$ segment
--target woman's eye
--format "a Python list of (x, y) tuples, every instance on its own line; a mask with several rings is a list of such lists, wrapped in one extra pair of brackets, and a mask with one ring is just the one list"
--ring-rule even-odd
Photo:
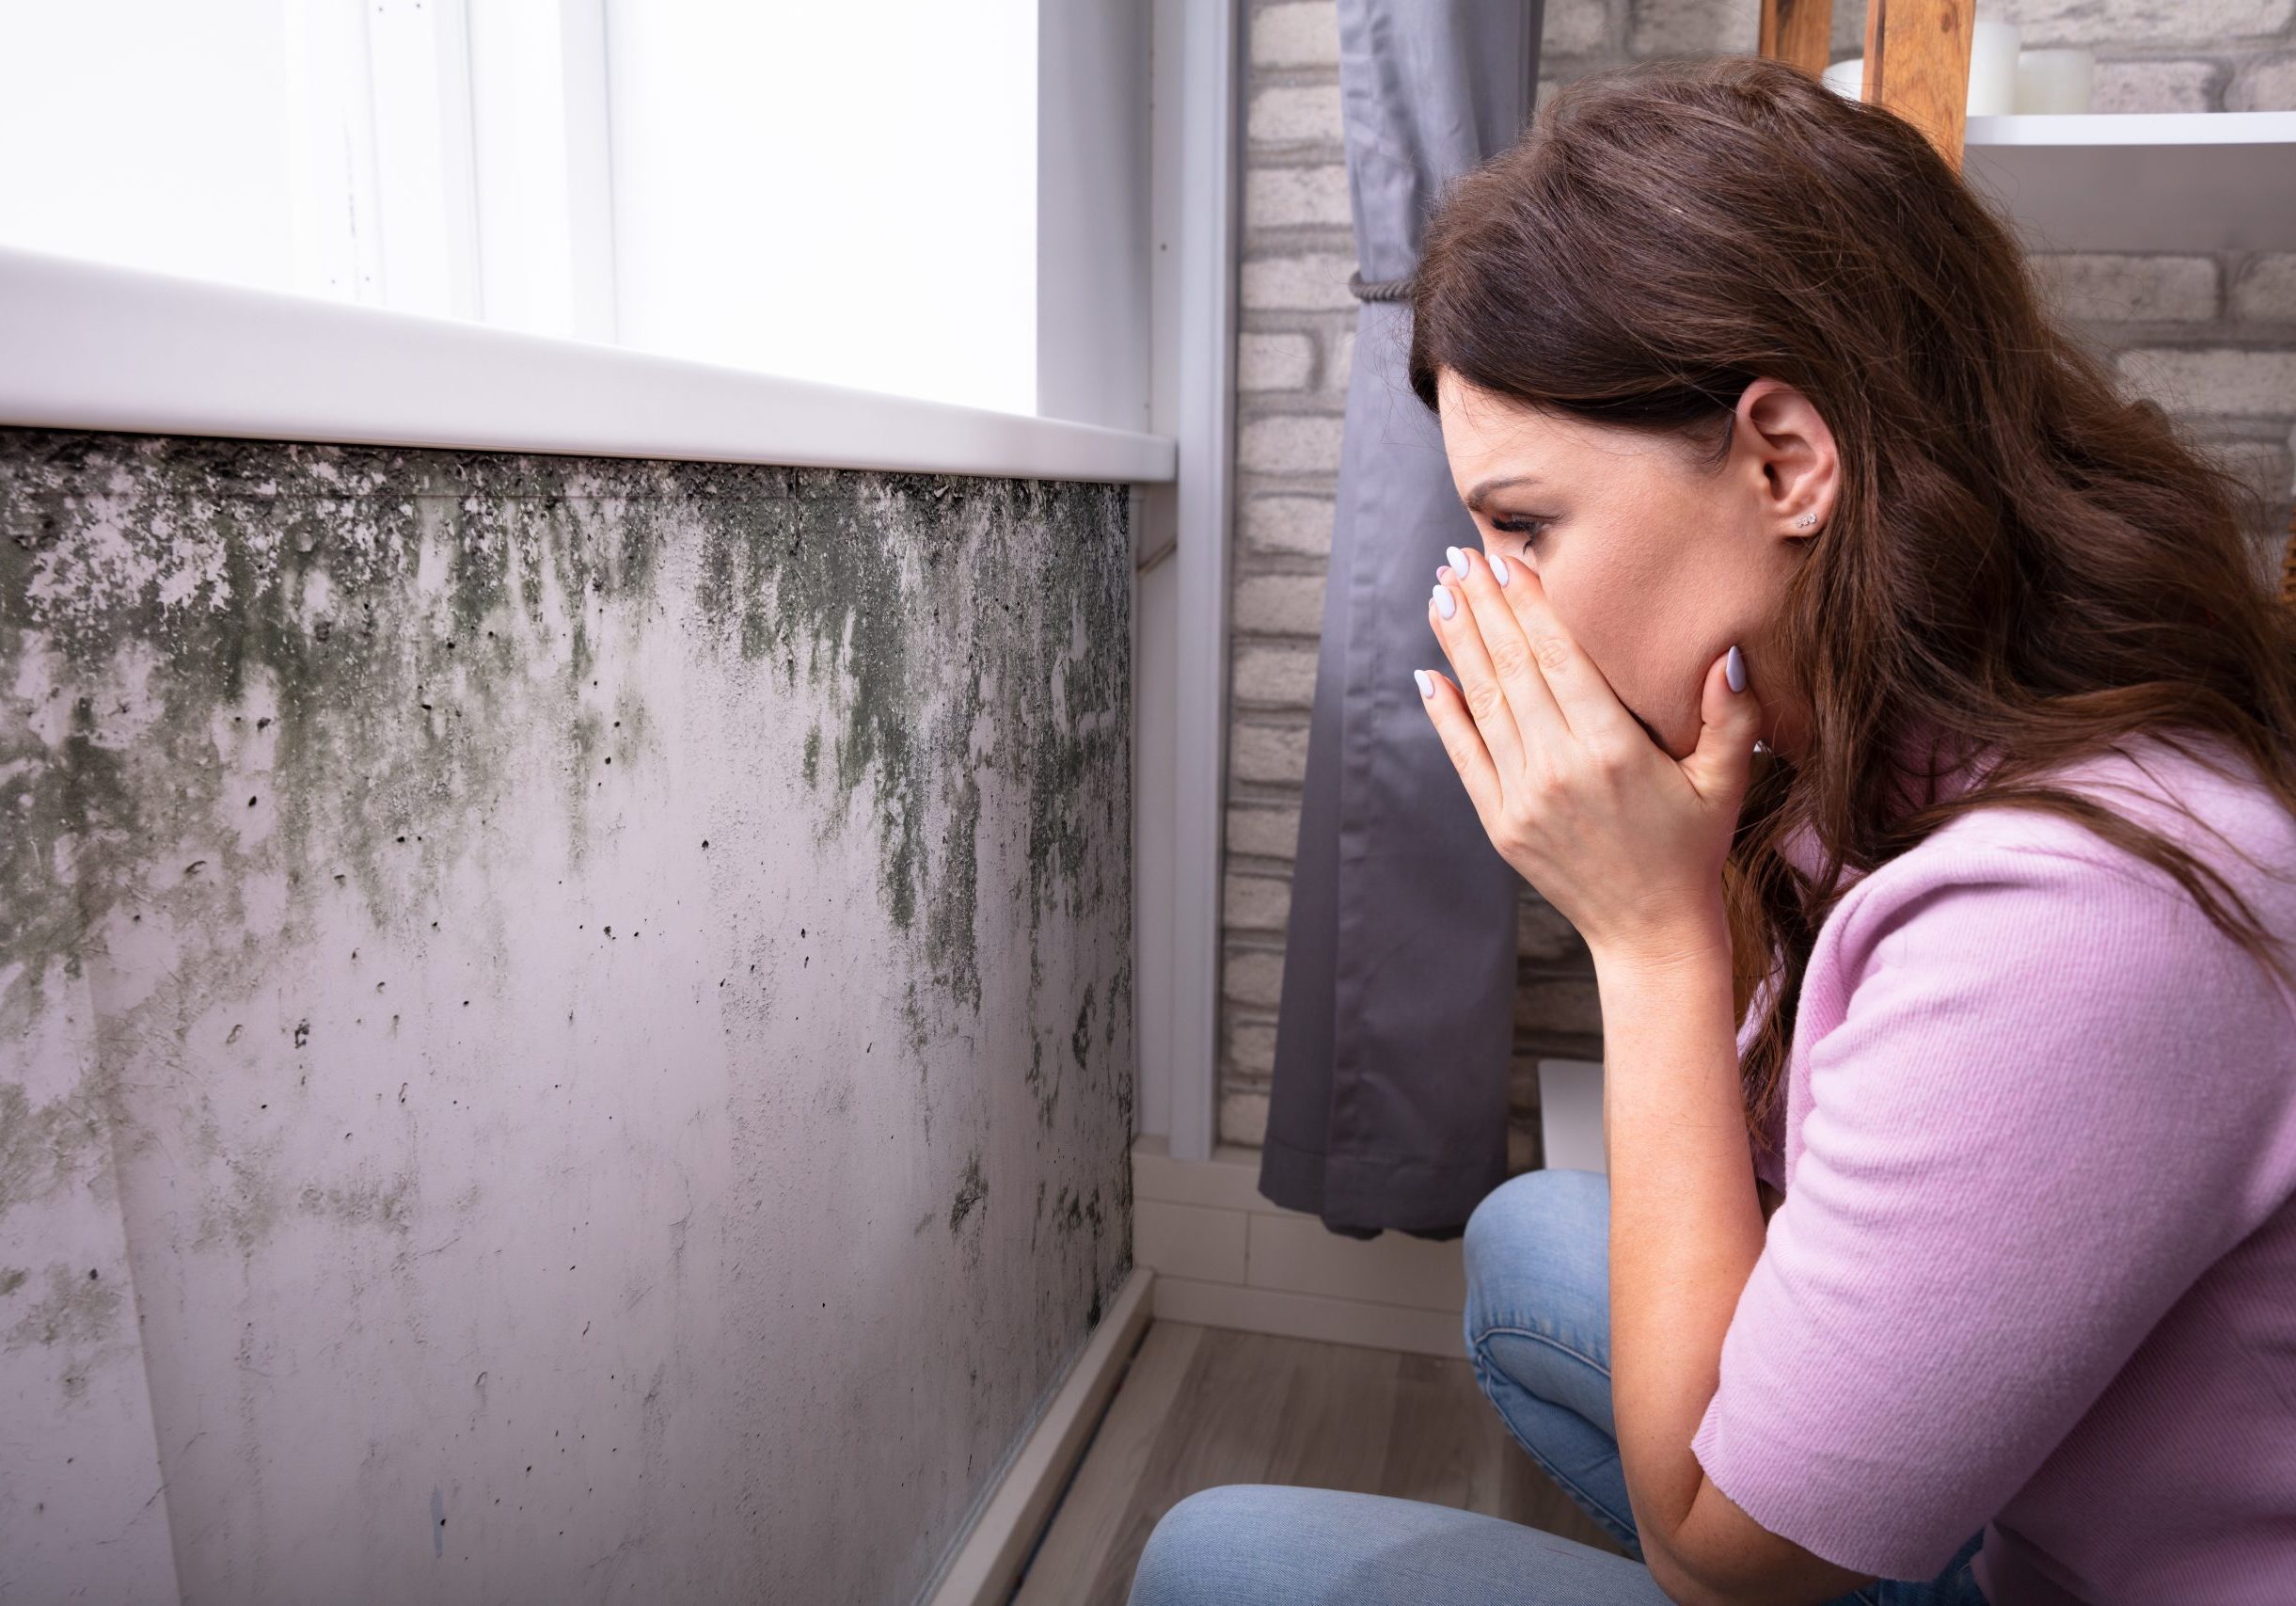
[(1526, 549), (1535, 545), (1540, 535), (1552, 521), (1544, 518), (1520, 517), (1511, 517), (1493, 520), (1493, 528), (1496, 533), (1523, 537)]

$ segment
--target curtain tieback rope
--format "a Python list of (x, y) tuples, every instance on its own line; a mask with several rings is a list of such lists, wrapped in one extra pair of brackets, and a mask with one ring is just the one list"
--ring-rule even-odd
[(1348, 281), (1348, 289), (1358, 301), (1398, 301), (1409, 299), (1411, 281), (1410, 277), (1376, 281), (1365, 281), (1358, 271), (1351, 271)]

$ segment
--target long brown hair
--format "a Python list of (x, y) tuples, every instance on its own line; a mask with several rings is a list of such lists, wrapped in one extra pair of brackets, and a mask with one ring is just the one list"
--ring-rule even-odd
[[(2038, 776), (2145, 732), (2224, 769), (2181, 734), (2225, 738), (2296, 815), (2296, 616), (2266, 588), (2260, 498), (2188, 439), (2154, 402), (2121, 398), (2104, 363), (2054, 324), (2014, 233), (1911, 123), (1769, 57), (1647, 59), (1561, 86), (1515, 146), (1452, 182), (1429, 218), (1411, 293), (1410, 384), (1432, 411), (1439, 369), (1518, 403), (1671, 438), (1711, 470), (1728, 459), (1735, 402), (1757, 375), (1791, 383), (1827, 418), (1840, 455), (1838, 500), (1786, 590), (1778, 665), (1810, 712), (1809, 751), (1797, 762), (1759, 758), (1725, 871), (1740, 1021), (1763, 978), (1779, 980), (1742, 1063), (1750, 1128), (1760, 1143), (1779, 1098), (1802, 978), (1818, 928), (1842, 894), (1841, 868), (1872, 869), (1968, 809), (2004, 804), (2060, 813), (2169, 872), (2231, 938), (2288, 977), (2240, 892), (2177, 843)], [(1988, 755), (1977, 784), (1938, 800), (1901, 760), (1916, 741), (1946, 770)], [(1781, 849), (1805, 828), (1820, 863), (1806, 877)]]

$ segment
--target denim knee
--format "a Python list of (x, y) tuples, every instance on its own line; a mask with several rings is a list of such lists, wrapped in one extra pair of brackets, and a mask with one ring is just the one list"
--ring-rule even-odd
[(1513, 1176), (1488, 1194), (1472, 1211), (1462, 1239), (1466, 1289), (1464, 1337), (1471, 1356), (1494, 1327), (1607, 1327), (1607, 1182), (1601, 1172), (1543, 1168)]
[(1170, 1506), (1148, 1534), (1136, 1566), (1126, 1606), (1211, 1606), (1224, 1598), (1218, 1582), (1227, 1571), (1219, 1559), (1223, 1549), (1240, 1545), (1253, 1550), (1266, 1544), (1267, 1529), (1263, 1511), (1265, 1486), (1226, 1485), (1196, 1490)]

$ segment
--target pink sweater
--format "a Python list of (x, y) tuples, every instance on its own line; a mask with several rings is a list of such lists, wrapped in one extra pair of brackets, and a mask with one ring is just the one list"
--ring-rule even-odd
[[(1983, 1526), (1974, 1576), (1993, 1606), (2061, 1606), (2062, 1602), (2288, 1605), (2296, 1583), (2296, 1000), (2161, 871), (2061, 818), (1995, 807), (1962, 817), (1856, 883), (1820, 930), (1807, 973), (1789, 1067), (1782, 1164), (1758, 1156), (1758, 1170), (1785, 1194), (1727, 1332), (1716, 1394), (1695, 1432), (1692, 1450), (1717, 1487), (1762, 1524), (1826, 1558), (1881, 1577), (1928, 1580)], [(2296, 823), (2243, 765), (2236, 784), (2147, 739), (2142, 769), (2116, 755), (2084, 763), (2063, 777), (2177, 838), (2228, 877), (2268, 929), (2296, 946)], [(2164, 785), (2276, 876), (2243, 864), (2161, 801)]]

